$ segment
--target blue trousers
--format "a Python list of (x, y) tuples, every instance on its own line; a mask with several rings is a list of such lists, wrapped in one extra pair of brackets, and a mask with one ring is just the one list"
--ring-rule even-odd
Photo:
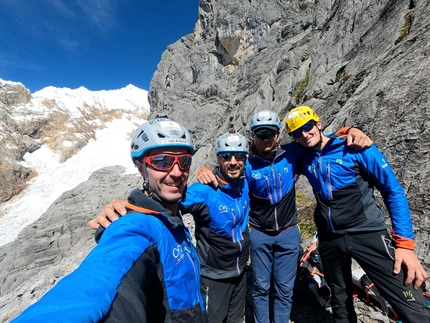
[[(272, 321), (276, 323), (289, 322), (290, 315), (292, 304), (292, 298), (300, 245), (300, 233), (297, 225), (285, 230), (276, 233), (263, 232), (252, 228), (250, 236), (250, 247), (251, 261), (253, 269), (253, 280), (254, 282), (252, 292), (254, 316), (255, 322), (267, 323)], [(274, 285), (274, 295), (273, 314), (269, 315), (269, 295), (272, 281)]]

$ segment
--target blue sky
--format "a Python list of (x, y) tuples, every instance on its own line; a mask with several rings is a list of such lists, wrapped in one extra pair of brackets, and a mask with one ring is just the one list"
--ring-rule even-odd
[(105, 90), (118, 89), (131, 84), (148, 91), (150, 81), (163, 52), (168, 46), (187, 34), (192, 33), (198, 18), (199, 0), (18, 0), (1, 0), (0, 19), (0, 79), (23, 83), (32, 93), (47, 86), (75, 88), (83, 86), (90, 90)]

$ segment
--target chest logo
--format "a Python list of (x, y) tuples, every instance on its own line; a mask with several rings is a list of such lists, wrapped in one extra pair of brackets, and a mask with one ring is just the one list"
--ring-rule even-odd
[(176, 259), (176, 263), (179, 263), (184, 257), (184, 252), (182, 246), (178, 244), (174, 249), (173, 247), (172, 254), (175, 259)]
[(225, 205), (219, 205), (218, 208), (219, 212), (222, 213), (227, 213), (228, 211), (228, 207)]
[(253, 173), (252, 176), (252, 178), (256, 179), (260, 179), (261, 177), (260, 173)]

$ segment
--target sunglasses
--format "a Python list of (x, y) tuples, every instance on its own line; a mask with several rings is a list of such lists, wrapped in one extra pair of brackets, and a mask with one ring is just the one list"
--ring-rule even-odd
[(242, 152), (223, 152), (218, 155), (222, 160), (226, 161), (230, 161), (234, 156), (237, 161), (244, 161), (246, 158), (246, 153)]
[(270, 129), (262, 129), (255, 131), (254, 134), (256, 137), (262, 140), (264, 140), (272, 138), (278, 133), (278, 131)]
[(159, 154), (150, 156), (144, 158), (144, 162), (152, 167), (157, 170), (164, 171), (171, 171), (176, 163), (181, 171), (186, 171), (190, 169), (192, 160), (192, 156), (189, 154), (181, 154), (177, 155), (173, 154)]
[(300, 138), (302, 136), (302, 132), (306, 132), (306, 133), (312, 130), (315, 125), (316, 124), (312, 121), (310, 121), (298, 129), (294, 130), (291, 134), (292, 137), (296, 139)]

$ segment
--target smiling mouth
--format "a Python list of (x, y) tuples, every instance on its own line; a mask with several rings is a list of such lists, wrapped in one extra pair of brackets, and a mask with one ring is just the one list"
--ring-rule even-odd
[(167, 186), (170, 187), (178, 187), (183, 183), (181, 182), (177, 183), (163, 183)]

